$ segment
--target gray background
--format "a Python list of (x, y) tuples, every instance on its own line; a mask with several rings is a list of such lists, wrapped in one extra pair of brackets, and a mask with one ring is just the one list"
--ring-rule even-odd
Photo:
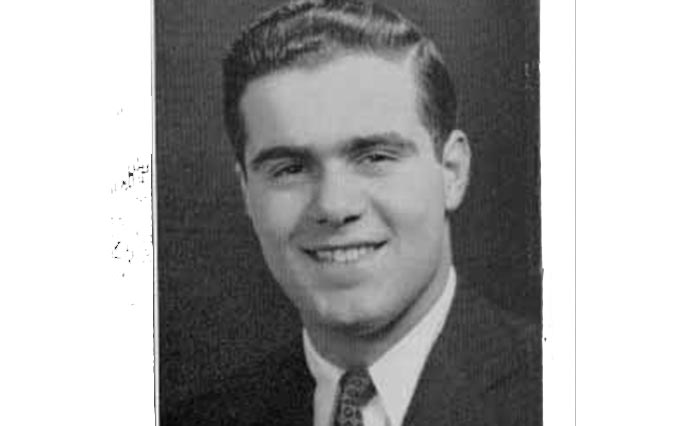
[[(155, 42), (157, 225), (160, 399), (166, 406), (210, 387), (241, 365), (255, 360), (276, 345), (299, 332), (299, 320), (265, 268), (251, 227), (244, 215), (233, 170), (233, 152), (223, 129), (220, 61), (237, 32), (256, 14), (280, 2), (268, 0), (224, 1), (155, 0)], [(537, 0), (395, 1), (383, 2), (398, 9), (430, 34), (445, 56), (461, 99), (460, 125), (468, 134), (473, 148), (472, 181), (464, 204), (453, 219), (455, 261), (462, 284), (472, 285), (503, 308), (541, 321), (541, 265), (539, 187), (539, 8)]]

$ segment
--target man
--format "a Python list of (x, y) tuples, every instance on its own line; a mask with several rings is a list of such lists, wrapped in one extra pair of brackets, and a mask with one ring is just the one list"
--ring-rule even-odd
[(175, 409), (162, 424), (319, 425), (528, 425), (541, 423), (541, 383), (539, 329), (507, 316), (468, 289), (467, 277), (457, 277), (452, 262), (449, 216), (461, 203), (469, 178), (470, 150), (466, 134), (456, 128), (456, 96), (444, 64), (434, 44), (401, 15), (375, 4), (354, 0), (311, 0), (291, 3), (266, 14), (244, 32), (233, 45), (224, 63), (227, 128), (237, 153), (237, 168), (246, 209), (272, 274), (299, 311), (304, 327), (301, 336), (260, 364), (239, 374), (224, 386)]

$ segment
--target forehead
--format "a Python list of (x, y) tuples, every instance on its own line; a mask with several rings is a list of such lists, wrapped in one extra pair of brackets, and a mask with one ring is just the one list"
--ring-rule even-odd
[(247, 136), (246, 152), (274, 144), (314, 144), (329, 143), (375, 133), (398, 132), (407, 137), (419, 137), (416, 133), (427, 133), (420, 120), (417, 107), (418, 89), (410, 58), (393, 61), (374, 55), (356, 53), (333, 59), (329, 62), (313, 68), (294, 68), (260, 78), (250, 83), (241, 101)]

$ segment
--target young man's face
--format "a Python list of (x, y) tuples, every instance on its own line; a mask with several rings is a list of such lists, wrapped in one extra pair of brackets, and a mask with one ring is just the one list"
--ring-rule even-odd
[[(440, 293), (450, 265), (449, 235), (445, 213), (459, 204), (464, 188), (457, 173), (435, 157), (432, 138), (418, 115), (417, 88), (410, 61), (395, 63), (370, 55), (350, 54), (315, 68), (286, 70), (254, 81), (249, 85), (241, 103), (247, 134), (245, 159), (247, 175), (242, 182), (248, 210), (268, 265), (287, 294), (300, 310), (304, 323), (308, 326), (329, 327), (361, 334), (379, 331), (401, 319), (414, 317), (418, 311), (425, 311)], [(462, 140), (457, 150), (458, 154), (468, 156), (467, 140)]]

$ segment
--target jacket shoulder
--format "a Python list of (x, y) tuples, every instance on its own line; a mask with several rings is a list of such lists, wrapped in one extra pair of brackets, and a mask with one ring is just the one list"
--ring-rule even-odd
[(264, 425), (292, 424), (305, 414), (304, 410), (309, 394), (313, 387), (313, 380), (308, 374), (300, 345), (295, 341), (283, 345), (260, 360), (241, 369), (226, 379), (222, 385), (188, 399), (166, 410), (160, 424), (164, 426), (183, 426)]
[(415, 425), (425, 424), (440, 425), (466, 424), (501, 425), (541, 425), (541, 325), (503, 310), (481, 296), (463, 291), (459, 298), (455, 299), (443, 331), (437, 340), (426, 363), (409, 411), (406, 424)]
[(469, 378), (475, 385), (475, 397), (483, 408), (483, 414), (488, 423), (503, 425), (542, 425), (542, 355), (541, 324), (531, 320), (503, 310), (483, 299), (475, 303), (478, 321), (472, 323), (473, 331), (479, 331), (472, 334), (472, 347), (474, 356), (467, 367), (470, 371)]

